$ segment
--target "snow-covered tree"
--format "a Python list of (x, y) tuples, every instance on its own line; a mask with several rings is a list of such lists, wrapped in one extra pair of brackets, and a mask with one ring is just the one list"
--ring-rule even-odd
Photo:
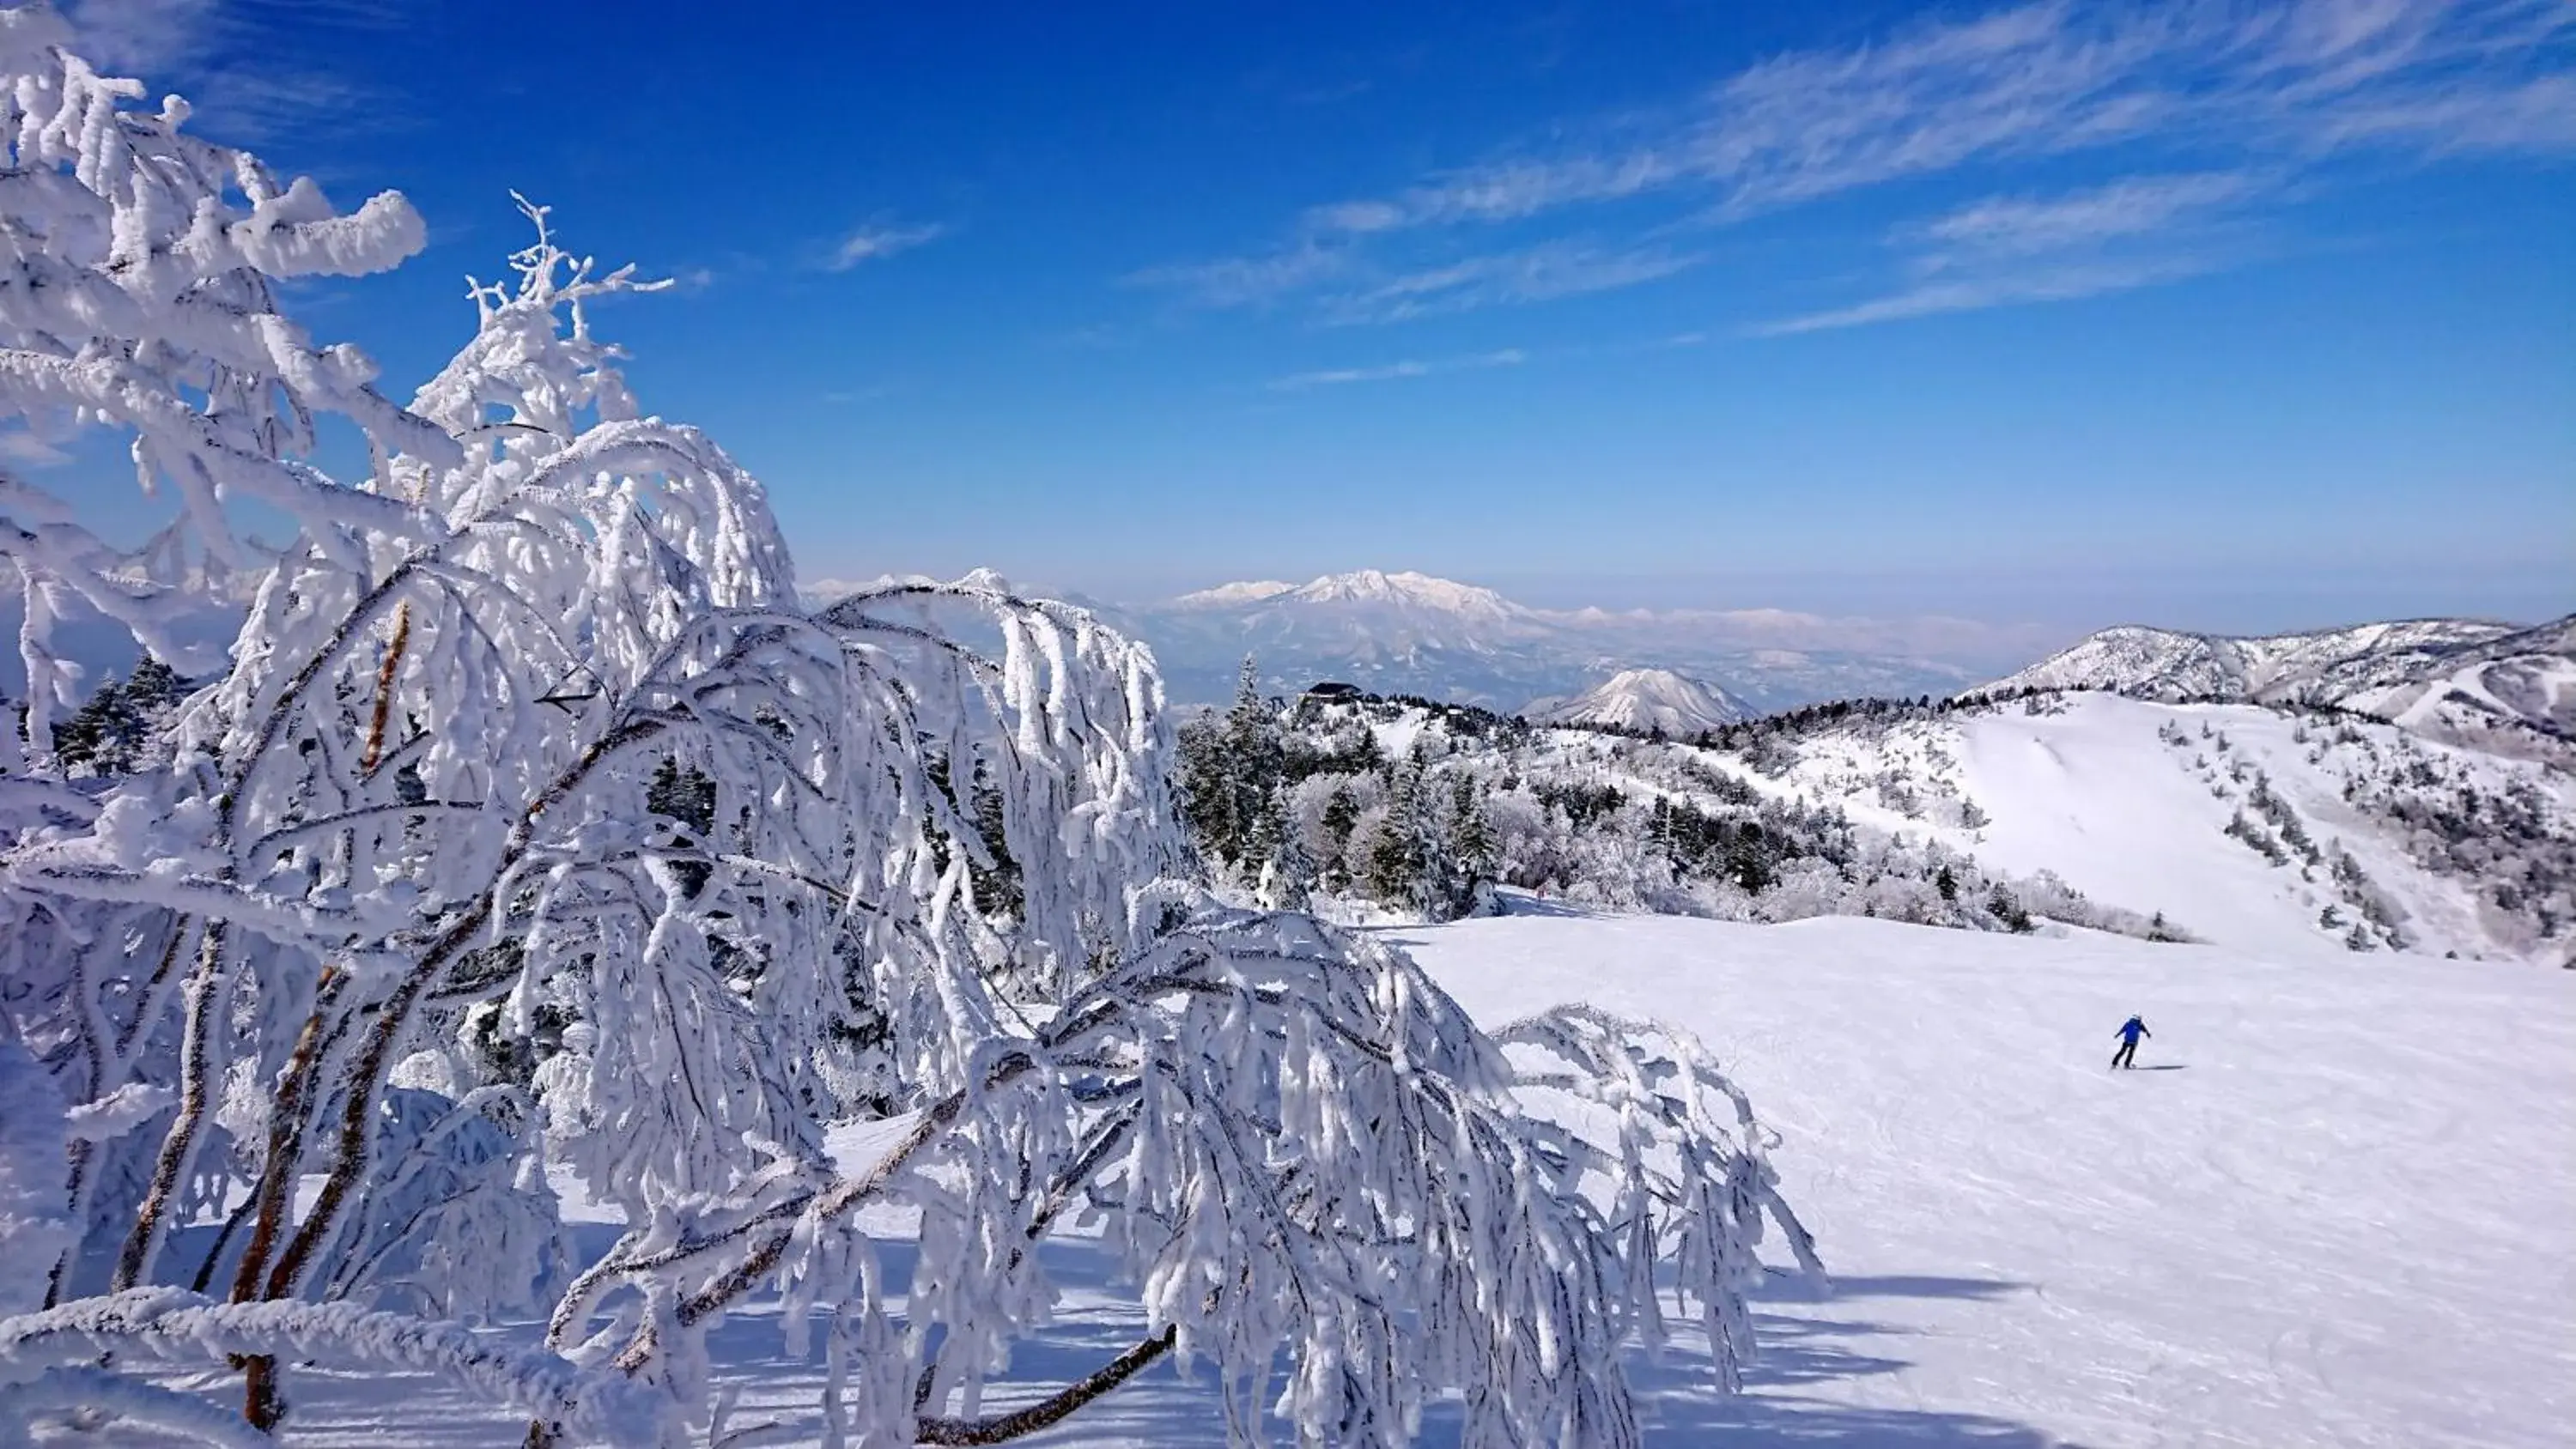
[(1284, 779), (1273, 792), (1273, 799), (1265, 815), (1266, 827), (1258, 892), (1260, 904), (1271, 910), (1302, 911), (1309, 909), (1313, 892), (1319, 883), (1317, 867), (1308, 848)]
[[(384, 398), (356, 350), (315, 344), (278, 306), (277, 279), (390, 267), (420, 245), (419, 219), (392, 194), (341, 215), (311, 186), (185, 132), (186, 108), (90, 70), (49, 10), (0, 9), (0, 424), (119, 430), (170, 521), (141, 551), (114, 549), (62, 502), (0, 474), (0, 557), (25, 595), (29, 706), (0, 763), (0, 1307), (44, 1306), (0, 1321), (0, 1422), (72, 1411), (244, 1444), (292, 1421), (297, 1361), (437, 1370), (530, 1417), (529, 1442), (675, 1443), (713, 1415), (706, 1333), (755, 1290), (784, 1296), (791, 1336), (822, 1322), (833, 1434), (855, 1444), (996, 1443), (1060, 1420), (1167, 1354), (1214, 1364), (1237, 1440), (1279, 1418), (1305, 1442), (1401, 1443), (1432, 1395), (1462, 1393), (1469, 1445), (1635, 1442), (1617, 1351), (1689, 1305), (1733, 1383), (1766, 1222), (1812, 1267), (1745, 1103), (1692, 1042), (1576, 1009), (1486, 1034), (1399, 952), (1303, 919), (1236, 910), (1183, 882), (1161, 690), (1149, 653), (1073, 608), (1021, 597), (995, 576), (878, 587), (809, 613), (761, 487), (706, 436), (641, 409), (590, 313), (648, 285), (564, 251), (540, 207), (508, 281), (473, 287), (476, 333), (406, 407)], [(1136, 1282), (1146, 1331), (1134, 1348), (1031, 1408), (986, 1413), (981, 1388), (1014, 1341), (1044, 1332), (1054, 1294), (1037, 1247), (1078, 1214), (1097, 1218)], [(66, 761), (55, 725), (76, 698), (51, 627), (80, 608), (114, 620), (198, 686), (110, 773)], [(544, 1164), (567, 1168), (629, 1225), (604, 1258), (565, 1264)], [(237, 578), (252, 602), (227, 655), (191, 647), (177, 626), (187, 590)], [(155, 1361), (242, 1370), (241, 1418), (121, 1372)], [(883, 1204), (919, 1215), (916, 1266), (895, 1282), (856, 1213)], [(511, 1349), (448, 1320), (536, 1302), (549, 1308), (545, 1350)], [(309, 458), (323, 413), (348, 418), (371, 444), (363, 476), (331, 477)], [(835, 1161), (825, 1120), (891, 1112), (873, 1161)], [(264, 555), (237, 527), (245, 502), (288, 518), (295, 537)], [(174, 1262), (176, 1225), (219, 1218), (205, 1255)]]
[(1287, 779), (1278, 704), (1261, 696), (1256, 662), (1248, 656), (1242, 663), (1236, 698), (1223, 715), (1202, 714), (1181, 730), (1183, 810), (1196, 841), (1220, 875), (1254, 883), (1270, 871), (1282, 838), (1278, 796)]

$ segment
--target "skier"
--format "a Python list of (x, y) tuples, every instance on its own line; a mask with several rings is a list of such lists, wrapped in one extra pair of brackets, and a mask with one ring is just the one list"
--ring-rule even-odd
[(2141, 1016), (2132, 1014), (2115, 1033), (2123, 1042), (2110, 1063), (2113, 1068), (2127, 1069), (2134, 1067), (2134, 1058), (2139, 1040), (2142, 1036), (2152, 1036)]

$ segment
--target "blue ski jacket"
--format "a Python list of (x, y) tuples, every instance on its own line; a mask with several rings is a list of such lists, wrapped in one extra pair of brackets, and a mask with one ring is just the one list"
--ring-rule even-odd
[(2152, 1036), (2141, 1017), (2132, 1016), (2114, 1033), (2126, 1041), (2134, 1043), (2140, 1036)]

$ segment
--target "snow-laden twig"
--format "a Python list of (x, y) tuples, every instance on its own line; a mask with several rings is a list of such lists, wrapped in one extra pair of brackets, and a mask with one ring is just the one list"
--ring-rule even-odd
[(271, 1435), (195, 1396), (87, 1365), (46, 1368), (31, 1378), (17, 1381), (0, 1380), (0, 1449), (32, 1449), (37, 1442), (26, 1426), (46, 1416), (73, 1418), (82, 1428), (94, 1430), (108, 1424), (178, 1436), (185, 1442), (200, 1442), (214, 1449), (272, 1449), (276, 1442)]
[(218, 1303), (178, 1289), (146, 1288), (66, 1304), (55, 1309), (0, 1320), (0, 1381), (23, 1382), (44, 1373), (95, 1361), (102, 1353), (181, 1364), (221, 1364), (237, 1357), (287, 1354), (349, 1366), (437, 1374), (492, 1402), (548, 1422), (576, 1442), (652, 1446), (664, 1441), (668, 1400), (620, 1376), (587, 1373), (551, 1353), (506, 1350), (461, 1325), (367, 1310), (350, 1303)]

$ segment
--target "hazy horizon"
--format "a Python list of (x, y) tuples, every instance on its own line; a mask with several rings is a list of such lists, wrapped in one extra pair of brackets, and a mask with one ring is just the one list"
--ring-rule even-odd
[(2554, 572), (2535, 568), (2526, 577), (2475, 575), (2417, 582), (2418, 607), (2383, 607), (2396, 595), (2361, 569), (2349, 577), (2322, 576), (2290, 586), (2241, 571), (2211, 570), (2193, 579), (2150, 581), (2033, 572), (1985, 586), (1894, 572), (1805, 576), (1745, 574), (1703, 577), (1444, 570), (1402, 557), (1231, 570), (1205, 563), (1168, 571), (1087, 575), (1040, 568), (1014, 569), (994, 559), (939, 567), (889, 567), (844, 573), (804, 572), (806, 586), (855, 582), (891, 575), (959, 576), (973, 568), (989, 566), (1020, 585), (1130, 606), (1154, 604), (1223, 584), (1267, 581), (1301, 585), (1322, 577), (1359, 571), (1412, 572), (1494, 590), (1515, 603), (1548, 610), (1781, 610), (1830, 618), (1947, 618), (2071, 639), (2101, 628), (2129, 623), (2206, 633), (2250, 635), (2302, 632), (2381, 620), (2456, 617), (2539, 624), (2576, 612), (2576, 591)]

